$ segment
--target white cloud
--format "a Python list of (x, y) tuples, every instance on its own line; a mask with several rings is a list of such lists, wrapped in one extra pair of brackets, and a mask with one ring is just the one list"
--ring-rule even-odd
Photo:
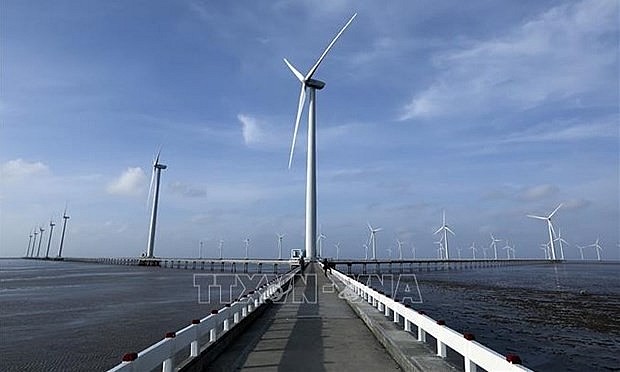
[(146, 180), (146, 176), (143, 170), (139, 167), (130, 167), (121, 174), (122, 175), (109, 184), (106, 190), (108, 193), (118, 195), (125, 195), (132, 196), (137, 195), (143, 192)]
[(609, 80), (610, 72), (617, 71), (617, 47), (615, 43), (617, 30), (617, 1), (585, 1), (577, 4), (565, 4), (551, 9), (532, 20), (523, 24), (504, 37), (493, 40), (477, 42), (465, 49), (448, 51), (436, 56), (435, 63), (437, 68), (443, 71), (432, 85), (414, 97), (404, 108), (400, 119), (405, 120), (417, 117), (426, 117), (472, 113), (482, 113), (497, 109), (524, 109), (534, 107), (544, 102), (577, 97), (594, 100), (601, 94), (617, 89), (618, 83)]
[(185, 184), (177, 181), (170, 184), (170, 189), (172, 193), (180, 195), (184, 197), (195, 198), (205, 197), (207, 192), (204, 188), (197, 187), (190, 185)]
[(242, 114), (238, 114), (237, 117), (242, 125), (242, 131), (244, 142), (247, 145), (255, 144), (261, 142), (263, 138), (263, 134), (256, 118), (246, 115)]
[(48, 173), (50, 168), (46, 165), (41, 162), (29, 162), (19, 158), (18, 159), (10, 160), (3, 164), (2, 164), (1, 168), (2, 178), (5, 180), (18, 180), (30, 177)]
[(538, 185), (526, 188), (522, 190), (519, 194), (519, 198), (523, 200), (529, 201), (533, 201), (542, 199), (550, 196), (554, 194), (558, 193), (559, 189), (557, 186), (546, 184)]

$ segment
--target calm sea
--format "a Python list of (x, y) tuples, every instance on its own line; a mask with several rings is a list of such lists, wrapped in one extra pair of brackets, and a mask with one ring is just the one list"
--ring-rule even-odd
[[(445, 271), (415, 272), (422, 303), (411, 304), (413, 308), (424, 311), (435, 320), (444, 319), (448, 326), (458, 331), (474, 333), (476, 340), (502, 354), (516, 353), (529, 368), (542, 371), (620, 371), (620, 263), (564, 263)], [(399, 281), (384, 280), (382, 286), (379, 280), (372, 281), (373, 285), (389, 291), (393, 288), (399, 297), (410, 297), (417, 302), (417, 291), (412, 291), (416, 283), (411, 276), (403, 275)]]
[[(200, 274), (196, 284), (211, 284), (214, 274), (198, 271), (82, 263), (0, 259), (0, 371), (88, 371), (105, 370), (117, 365), (125, 352), (142, 350), (163, 338), (166, 332), (176, 331), (190, 324), (192, 319), (202, 318), (231, 299), (225, 285), (232, 276), (218, 273), (218, 283), (224, 284), (222, 295), (201, 291), (201, 300), (199, 304), (199, 287), (195, 287), (194, 273)], [(248, 290), (254, 289), (250, 282), (260, 281), (261, 275), (245, 279), (243, 285), (239, 283), (232, 291), (237, 292), (247, 285)]]

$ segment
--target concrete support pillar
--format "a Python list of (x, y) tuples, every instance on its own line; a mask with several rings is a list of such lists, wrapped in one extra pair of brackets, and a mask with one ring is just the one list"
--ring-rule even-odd
[(420, 327), (418, 327), (418, 341), (422, 342), (426, 342), (426, 332)]
[(437, 340), (437, 356), (444, 358), (447, 356), (446, 349), (446, 345), (438, 339)]

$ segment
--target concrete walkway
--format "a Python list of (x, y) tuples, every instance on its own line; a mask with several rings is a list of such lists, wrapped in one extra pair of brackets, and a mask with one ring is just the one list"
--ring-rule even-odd
[(302, 370), (307, 371), (399, 371), (400, 367), (389, 355), (361, 320), (344, 300), (340, 299), (330, 280), (326, 278), (318, 264), (310, 264), (306, 269), (305, 280), (299, 279), (284, 303), (274, 305), (248, 330), (240, 337), (210, 366), (209, 370), (288, 371)]

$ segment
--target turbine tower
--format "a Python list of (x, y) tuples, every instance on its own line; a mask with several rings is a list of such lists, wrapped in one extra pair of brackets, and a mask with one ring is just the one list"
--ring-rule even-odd
[(244, 240), (245, 246), (245, 259), (248, 259), (249, 257), (249, 248), (250, 240), (251, 239), (247, 238)]
[(334, 245), (335, 249), (336, 247), (336, 257), (337, 261), (339, 258), (340, 248), (340, 244), (339, 242), (335, 244)]
[(318, 255), (319, 257), (323, 257), (322, 247), (323, 247), (322, 241), (327, 238), (321, 231), (323, 229), (319, 228), (319, 234), (317, 238), (318, 248)]
[(369, 241), (370, 241), (372, 248), (372, 259), (374, 260), (377, 258), (376, 253), (376, 233), (384, 229), (380, 228), (373, 228), (368, 222), (368, 227), (370, 231)]
[(45, 230), (42, 226), (39, 226), (40, 235), (39, 240), (39, 242), (37, 250), (37, 257), (40, 257), (40, 253), (41, 245), (43, 238), (43, 234)]
[(399, 256), (399, 260), (403, 260), (402, 245), (403, 247), (404, 242), (397, 239), (397, 243)]
[(29, 241), (27, 251), (25, 257), (28, 257), (30, 253), (30, 248), (32, 241), (33, 235), (34, 237), (32, 230), (29, 235)]
[(36, 243), (37, 235), (40, 233), (37, 231), (37, 227), (35, 227), (33, 232), (34, 238), (32, 246), (32, 249), (30, 253), (30, 257), (34, 257), (34, 252)]
[(585, 247), (577, 245), (576, 247), (578, 248), (580, 252), (581, 260), (584, 260), (583, 249), (587, 247)]
[(498, 258), (497, 251), (497, 247), (496, 243), (501, 241), (500, 239), (496, 239), (493, 235), (494, 234), (490, 234), (491, 240), (490, 247), (492, 247), (494, 251), (495, 260), (499, 259)]
[(282, 241), (285, 236), (285, 234), (280, 234), (276, 233), (276, 235), (278, 239), (278, 259), (282, 259)]
[(472, 251), (472, 259), (475, 260), (476, 260), (476, 253), (475, 255), (477, 248), (475, 246), (475, 242), (472, 242), (472, 246), (471, 244), (470, 248)]
[(220, 260), (224, 257), (222, 256), (224, 240), (220, 239), (219, 244), (219, 258)]
[(601, 261), (600, 251), (603, 249), (600, 245), (599, 242), (600, 240), (597, 236), (596, 242), (592, 244), (587, 247), (592, 247), (596, 250), (597, 256), (597, 260), (600, 261)]
[(568, 242), (567, 242), (562, 238), (561, 233), (561, 229), (558, 229), (558, 234), (555, 240), (559, 242), (560, 252), (560, 259), (563, 260), (564, 260), (564, 254), (563, 247), (563, 243), (568, 245)]
[(153, 194), (153, 201), (148, 241), (146, 258), (154, 258), (154, 249), (156, 226), (158, 204), (159, 200), (160, 182), (161, 171), (166, 169), (167, 165), (159, 163), (159, 159), (161, 150), (159, 150), (154, 161), (153, 166), (151, 182), (149, 192), (149, 198), (153, 189), (153, 182), (155, 179), (155, 186)]
[(310, 89), (309, 102), (307, 148), (306, 181), (306, 210), (305, 243), (306, 256), (311, 260), (316, 260), (316, 243), (315, 239), (316, 235), (316, 122), (315, 118), (316, 106), (316, 90), (320, 90), (325, 86), (324, 82), (312, 78), (318, 67), (337, 40), (357, 15), (358, 14), (354, 14), (335, 37), (323, 52), (317, 61), (304, 77), (285, 57), (284, 61), (289, 68), (301, 83), (301, 89), (299, 97), (298, 106), (289, 160), (289, 170), (291, 167), (297, 134), (302, 113), (305, 103), (306, 89)]
[(52, 239), (53, 229), (55, 225), (55, 224), (50, 218), (50, 231), (48, 241), (45, 258), (48, 259), (49, 257), (49, 253), (51, 241)]
[(62, 218), (63, 218), (63, 227), (62, 231), (60, 244), (58, 254), (58, 258), (62, 258), (62, 253), (64, 241), (65, 234), (67, 222), (67, 221), (71, 217), (67, 215), (67, 206), (65, 206), (65, 210), (64, 210)]
[(446, 223), (445, 213), (445, 209), (443, 212), (443, 219), (442, 226), (433, 234), (437, 234), (443, 231), (443, 240), (444, 244), (442, 244), (445, 252), (445, 255), (444, 257), (447, 261), (449, 258), (448, 236), (447, 234), (449, 231), (452, 235), (456, 235), (454, 233), (449, 227)]
[(557, 211), (561, 208), (563, 204), (559, 204), (556, 208), (550, 215), (546, 217), (531, 215), (527, 215), (527, 217), (543, 220), (547, 221), (548, 229), (551, 254), (550, 256), (552, 260), (556, 260), (556, 256), (554, 242), (554, 230), (552, 224), (551, 219)]

